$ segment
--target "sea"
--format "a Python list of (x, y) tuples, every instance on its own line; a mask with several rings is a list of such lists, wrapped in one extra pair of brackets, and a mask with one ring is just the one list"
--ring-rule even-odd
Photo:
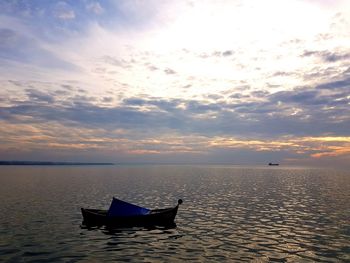
[[(350, 262), (350, 171), (323, 168), (215, 165), (85, 165), (60, 166), (51, 165), (29, 166), (0, 166), (0, 262), (7, 262), (278, 262)], [(113, 197), (149, 208), (159, 208), (175, 206), (180, 197), (183, 201), (176, 218), (176, 226), (169, 228), (160, 227), (148, 228), (123, 228), (109, 229), (102, 227), (88, 228), (82, 224), (81, 207), (108, 209)]]

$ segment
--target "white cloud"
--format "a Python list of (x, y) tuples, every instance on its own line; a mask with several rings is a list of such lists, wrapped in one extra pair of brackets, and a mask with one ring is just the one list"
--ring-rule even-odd
[[(305, 81), (304, 76), (321, 66), (314, 61), (307, 63), (300, 56), (306, 50), (331, 50), (339, 46), (344, 46), (349, 36), (338, 37), (341, 24), (332, 18), (338, 9), (325, 9), (311, 3), (296, 0), (285, 3), (273, 0), (263, 2), (251, 1), (195, 1), (191, 6), (186, 2), (182, 2), (134, 1), (117, 1), (116, 6), (124, 13), (136, 19), (148, 20), (144, 27), (133, 27), (133, 18), (130, 27), (122, 27), (116, 23), (116, 29), (102, 27), (99, 23), (89, 22), (85, 35), (79, 35), (58, 44), (48, 43), (44, 46), (48, 50), (80, 67), (82, 71), (77, 74), (70, 74), (70, 78), (87, 83), (87, 87), (95, 92), (101, 92), (107, 89), (113, 89), (124, 94), (123, 84), (127, 86), (128, 95), (147, 94), (162, 97), (200, 97), (216, 93), (221, 94), (242, 85), (249, 85), (251, 90), (268, 89), (275, 91), (293, 88), (298, 85), (313, 84), (310, 78)], [(64, 2), (59, 2), (56, 7), (62, 19), (73, 17), (73, 10)], [(105, 63), (100, 59), (107, 56), (125, 62), (123, 67), (117, 68), (109, 63)], [(318, 41), (319, 34), (333, 34), (331, 39)], [(91, 10), (99, 10), (99, 2), (91, 2), (88, 6)], [(172, 69), (178, 74), (163, 74), (168, 68)], [(149, 70), (148, 63), (161, 70)], [(221, 55), (228, 50), (232, 53), (230, 57)], [(180, 87), (188, 86), (185, 93)], [(286, 74), (274, 74), (282, 71)], [(338, 62), (336, 66), (342, 70)]]

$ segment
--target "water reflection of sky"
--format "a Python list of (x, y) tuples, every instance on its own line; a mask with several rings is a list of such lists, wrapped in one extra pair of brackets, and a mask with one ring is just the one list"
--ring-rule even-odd
[[(197, 166), (142, 166), (138, 167), (53, 167), (1, 168), (0, 187), (0, 211), (4, 216), (0, 219), (1, 227), (0, 254), (3, 259), (12, 261), (25, 260), (73, 261), (77, 260), (98, 261), (104, 260), (167, 261), (250, 261), (254, 260), (267, 261), (315, 261), (336, 262), (349, 260), (350, 231), (349, 226), (349, 212), (350, 178), (347, 172), (313, 169), (274, 169), (241, 167)], [(180, 207), (176, 220), (177, 228), (157, 228), (151, 229), (133, 228), (112, 230), (103, 228), (87, 229), (81, 226), (82, 217), (79, 210), (81, 206), (86, 207), (107, 208), (113, 195), (125, 200), (151, 208), (175, 205), (179, 196), (185, 201)]]

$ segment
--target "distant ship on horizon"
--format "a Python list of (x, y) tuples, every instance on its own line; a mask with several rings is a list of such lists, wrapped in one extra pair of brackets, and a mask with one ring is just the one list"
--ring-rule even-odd
[(279, 166), (279, 163), (270, 163), (272, 162), (268, 163), (269, 166)]

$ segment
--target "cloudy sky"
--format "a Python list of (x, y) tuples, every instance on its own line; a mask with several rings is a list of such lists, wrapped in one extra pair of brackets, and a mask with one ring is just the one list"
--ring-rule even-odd
[(130, 162), (195, 163), (264, 164), (271, 161), (291, 165), (350, 165), (350, 1), (332, 0), (248, 0), (212, 1), (104, 0), (56, 1), (34, 0), (3, 0), (0, 4), (0, 160), (93, 161)]

